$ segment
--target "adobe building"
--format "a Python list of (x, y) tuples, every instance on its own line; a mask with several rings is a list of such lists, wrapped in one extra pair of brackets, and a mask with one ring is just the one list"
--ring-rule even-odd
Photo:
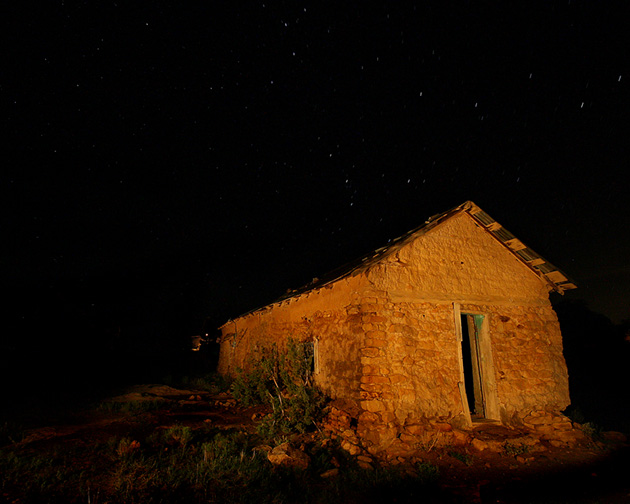
[(575, 288), (564, 273), (535, 253), (470, 200), (444, 213), (430, 218), (425, 224), (350, 265), (289, 294), (270, 304), (229, 321), (221, 327), (219, 373), (233, 376), (238, 367), (246, 369), (250, 358), (271, 344), (285, 345), (289, 338), (313, 343), (316, 383), (340, 406), (335, 410), (346, 423), (341, 430), (352, 424), (359, 439), (375, 453), (397, 443), (411, 446), (432, 428), (446, 432), (470, 430), (477, 422), (492, 421), (508, 426), (546, 427), (561, 424), (564, 431), (572, 428), (559, 413), (570, 404), (567, 372), (558, 320), (549, 300), (549, 294)]

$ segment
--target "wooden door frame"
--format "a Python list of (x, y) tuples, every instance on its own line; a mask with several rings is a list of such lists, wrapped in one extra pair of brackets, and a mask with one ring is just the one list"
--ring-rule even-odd
[(500, 420), (497, 392), (491, 341), (489, 330), (489, 314), (480, 311), (467, 309), (462, 312), (460, 303), (453, 303), (457, 346), (457, 352), (460, 375), (460, 380), (458, 385), (462, 402), (463, 413), (469, 425), (473, 426), (465, 386), (464, 366), (462, 348), (463, 334), (461, 320), (461, 315), (482, 315), (483, 319), (476, 343), (478, 347), (478, 354), (480, 378), (484, 409), (484, 418), (491, 420)]

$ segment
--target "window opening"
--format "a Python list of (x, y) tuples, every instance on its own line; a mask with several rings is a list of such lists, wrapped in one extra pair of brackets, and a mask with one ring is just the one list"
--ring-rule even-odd
[(312, 341), (306, 342), (304, 346), (305, 350), (305, 354), (307, 358), (310, 362), (310, 370), (311, 374), (317, 374), (319, 366), (318, 365), (318, 342), (316, 339)]

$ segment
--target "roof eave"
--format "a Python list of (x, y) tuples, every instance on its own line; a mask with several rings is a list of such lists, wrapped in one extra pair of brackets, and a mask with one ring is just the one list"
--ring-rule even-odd
[(500, 243), (542, 280), (549, 285), (551, 289), (561, 294), (568, 290), (577, 288), (574, 282), (563, 272), (527, 246), (491, 217), (472, 201), (469, 200), (444, 212), (430, 217), (420, 226), (391, 241), (387, 245), (376, 250), (359, 259), (332, 271), (320, 280), (315, 278), (313, 282), (298, 289), (291, 290), (271, 303), (249, 311), (221, 325), (220, 329), (237, 319), (245, 317), (311, 292), (321, 289), (349, 276), (355, 276), (365, 272), (372, 266), (410, 242), (423, 235), (446, 220), (459, 213), (465, 212), (472, 218), (487, 232)]
[(574, 282), (562, 271), (526, 245), (471, 201), (469, 201), (462, 205), (463, 209), (494, 238), (510, 251), (515, 257), (551, 287), (551, 289), (561, 294), (568, 290), (577, 288)]

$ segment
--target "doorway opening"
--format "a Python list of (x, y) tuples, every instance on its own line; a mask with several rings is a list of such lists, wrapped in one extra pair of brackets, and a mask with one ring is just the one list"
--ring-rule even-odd
[(457, 341), (457, 349), (460, 377), (458, 384), (462, 405), (462, 412), (468, 423), (472, 428), (473, 422), (500, 421), (498, 397), (492, 353), (492, 348), (490, 332), (489, 315), (466, 311), (462, 312), (459, 303), (453, 303)]
[(486, 407), (484, 399), (484, 377), (483, 360), (481, 354), (481, 348), (480, 339), (484, 316), (480, 315), (461, 313), (461, 330), (462, 334), (461, 341), (465, 392), (472, 421), (473, 420), (486, 418)]

